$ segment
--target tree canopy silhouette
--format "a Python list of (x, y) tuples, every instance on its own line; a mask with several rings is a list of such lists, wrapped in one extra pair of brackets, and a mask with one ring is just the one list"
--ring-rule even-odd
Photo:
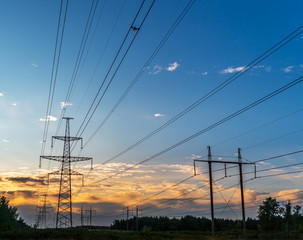
[(26, 228), (28, 227), (25, 223), (23, 219), (21, 218), (17, 212), (17, 208), (15, 207), (9, 206), (9, 200), (7, 200), (3, 195), (0, 199), (0, 231), (6, 231), (21, 228)]

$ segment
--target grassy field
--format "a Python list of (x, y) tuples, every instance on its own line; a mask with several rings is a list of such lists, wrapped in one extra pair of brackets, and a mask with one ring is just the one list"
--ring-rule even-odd
[[(98, 240), (96, 239), (105, 240), (222, 240), (243, 239), (242, 232), (237, 231), (221, 232), (216, 233), (216, 238), (211, 238), (210, 232), (202, 232), (186, 231), (182, 232), (178, 231), (170, 232), (135, 232), (131, 231), (127, 232), (123, 231), (98, 230), (76, 229), (30, 229), (28, 230), (24, 230), (4, 232), (0, 233), (0, 239), (28, 239), (39, 240), (43, 239), (52, 240), (62, 240)], [(303, 239), (303, 232), (295, 231), (297, 232), (268, 232), (248, 231), (248, 239), (262, 239), (266, 240), (275, 239)]]

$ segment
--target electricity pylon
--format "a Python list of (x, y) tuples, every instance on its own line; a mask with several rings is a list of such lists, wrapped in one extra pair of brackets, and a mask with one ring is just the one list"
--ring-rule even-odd
[(72, 227), (72, 199), (71, 182), (72, 182), (71, 175), (81, 175), (83, 181), (83, 174), (72, 170), (71, 167), (71, 163), (75, 162), (86, 161), (91, 160), (91, 168), (92, 166), (92, 158), (86, 157), (73, 157), (70, 155), (71, 151), (71, 141), (77, 141), (81, 140), (81, 149), (82, 147), (82, 138), (78, 137), (70, 137), (70, 120), (74, 118), (64, 117), (66, 123), (65, 136), (52, 136), (52, 147), (53, 145), (53, 139), (64, 141), (63, 156), (40, 156), (40, 167), (41, 165), (41, 159), (46, 159), (61, 162), (61, 170), (50, 173), (51, 174), (60, 176), (60, 184), (58, 197), (58, 201), (56, 221), (56, 228), (65, 228)]
[(52, 209), (52, 208), (49, 204), (46, 199), (47, 195), (48, 194), (43, 194), (43, 199), (41, 204), (42, 205), (37, 207), (37, 224), (36, 222), (37, 228), (47, 228), (47, 223), (46, 218), (47, 220), (47, 214), (51, 213), (48, 211)]

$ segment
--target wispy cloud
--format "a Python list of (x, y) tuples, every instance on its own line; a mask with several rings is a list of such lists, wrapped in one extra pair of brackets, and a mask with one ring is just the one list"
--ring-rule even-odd
[(2, 139), (2, 142), (6, 143), (10, 143), (11, 141), (6, 139)]
[(164, 117), (165, 115), (160, 113), (156, 113), (155, 115), (154, 113), (154, 117)]
[(13, 105), (11, 106), (17, 106), (17, 103), (15, 102), (11, 104)]
[(238, 72), (244, 69), (244, 66), (240, 66), (242, 67), (235, 67), (237, 68), (229, 67), (228, 68), (223, 70), (221, 73), (225, 74), (228, 73), (233, 73)]
[(35, 63), (31, 63), (31, 66), (36, 67), (37, 67), (39, 66)]
[(204, 76), (209, 74), (208, 73), (208, 72), (204, 72), (200, 74)]
[(67, 106), (71, 106), (74, 104), (67, 102), (60, 102), (61, 109), (62, 108), (66, 108)]
[(53, 116), (47, 116), (47, 118), (40, 118), (39, 121), (57, 121), (57, 118)]
[(148, 73), (155, 75), (160, 73), (163, 69), (163, 67), (159, 65), (155, 65), (154, 68)]
[(193, 154), (191, 156), (187, 156), (184, 158), (195, 160), (193, 159), (198, 159), (203, 157), (201, 155)]
[(181, 65), (176, 62), (173, 63), (171, 63), (170, 62), (169, 67), (166, 68), (167, 71), (171, 71), (171, 72), (176, 70), (176, 69)]
[(285, 68), (282, 70), (286, 73), (287, 73), (291, 72), (294, 67), (295, 66), (289, 66)]
[(252, 67), (256, 69), (259, 68), (264, 68), (266, 66), (262, 65), (259, 65)]

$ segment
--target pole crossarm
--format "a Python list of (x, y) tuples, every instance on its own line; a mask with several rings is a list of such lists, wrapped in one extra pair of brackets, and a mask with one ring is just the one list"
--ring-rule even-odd
[[(229, 161), (225, 161), (211, 160), (211, 162), (214, 163), (218, 163), (233, 164), (256, 164), (254, 163), (238, 162)], [(196, 159), (194, 159), (195, 163), (196, 161), (201, 162), (209, 162), (210, 160)]]

